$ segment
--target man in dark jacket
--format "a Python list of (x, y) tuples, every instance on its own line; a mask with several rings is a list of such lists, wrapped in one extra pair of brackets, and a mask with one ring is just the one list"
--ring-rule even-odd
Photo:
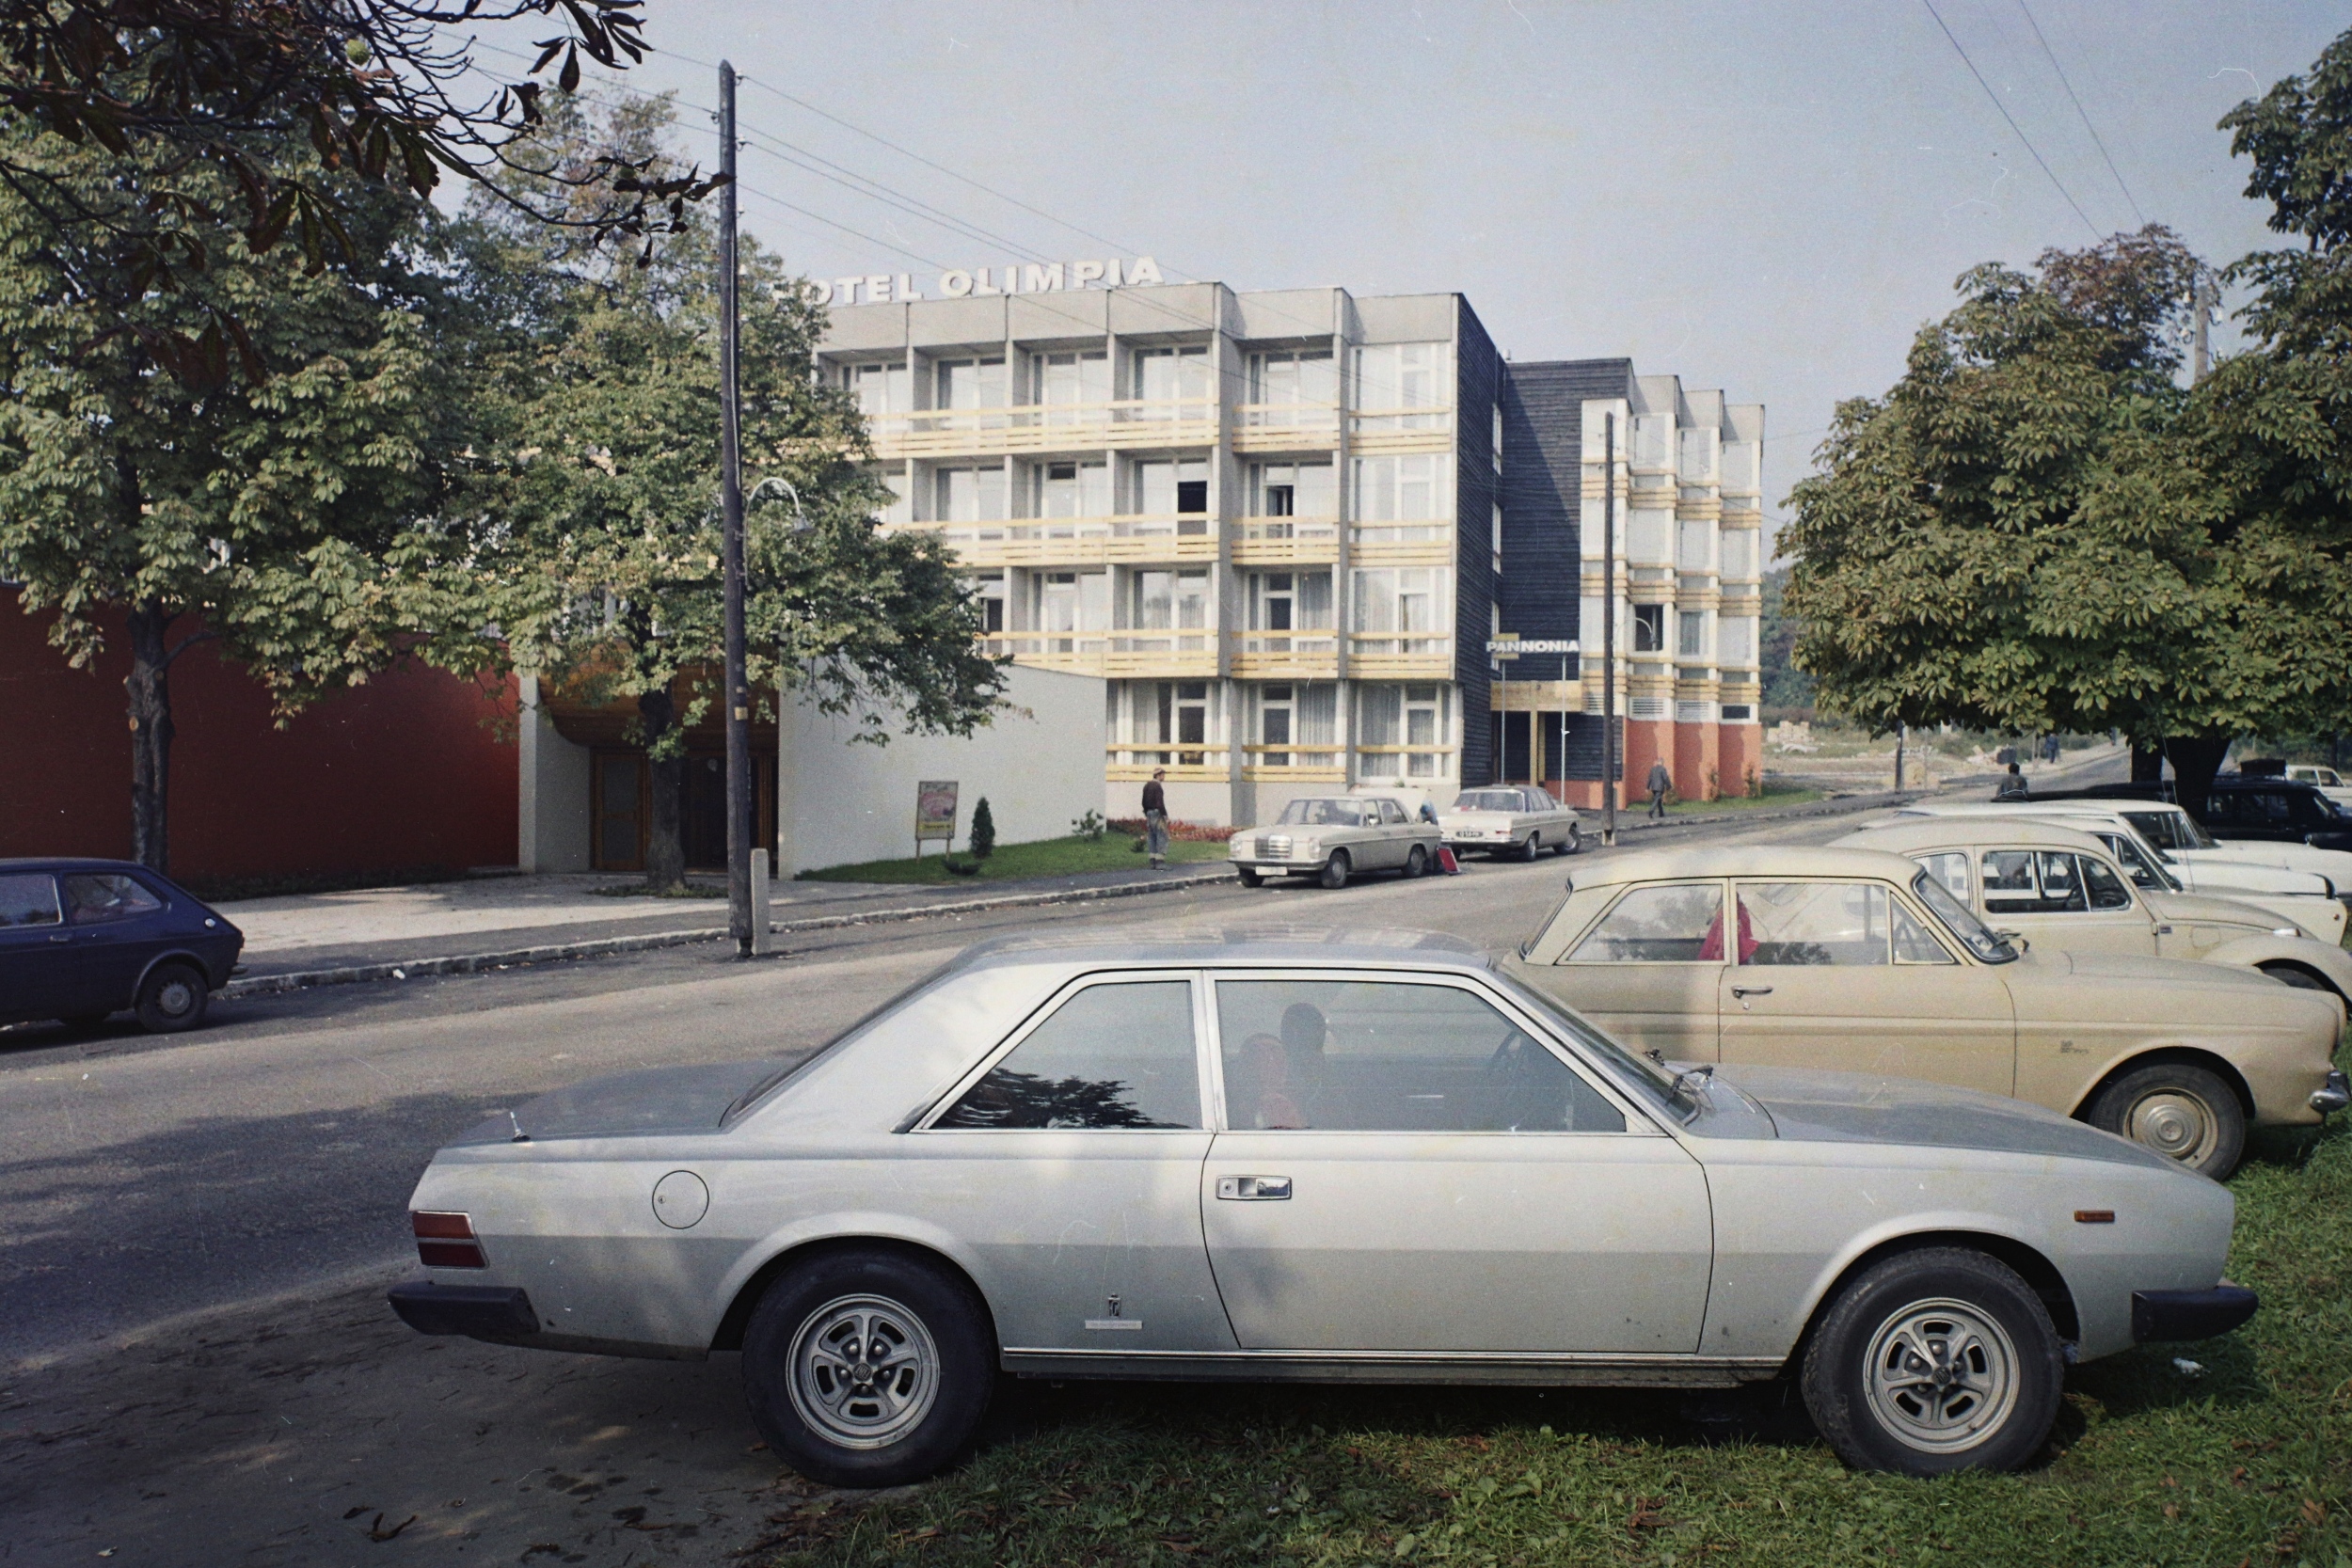
[(2019, 764), (2010, 761), (1994, 798), (1997, 800), (2021, 800), (2029, 799), (2029, 786), (2027, 781), (2023, 777)]
[(1147, 846), (1151, 865), (1154, 870), (1164, 867), (1168, 837), (1168, 822), (1164, 787), (1165, 768), (1156, 768), (1142, 790), (1142, 806), (1147, 827)]
[(1664, 818), (1667, 815), (1665, 804), (1666, 797), (1673, 787), (1670, 774), (1663, 760), (1660, 759), (1654, 761), (1647, 777), (1647, 786), (1651, 803), (1648, 816), (1652, 818)]

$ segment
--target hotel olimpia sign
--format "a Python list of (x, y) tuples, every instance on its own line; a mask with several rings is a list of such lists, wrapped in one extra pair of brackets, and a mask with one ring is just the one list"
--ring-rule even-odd
[(806, 282), (808, 301), (820, 306), (904, 303), (934, 298), (1030, 294), (1075, 290), (1158, 285), (1165, 281), (1154, 259), (1147, 256), (1128, 260), (1113, 259), (1037, 263), (1009, 262), (996, 266), (947, 270), (935, 277), (930, 294), (914, 288), (914, 278), (909, 274), (857, 275)]

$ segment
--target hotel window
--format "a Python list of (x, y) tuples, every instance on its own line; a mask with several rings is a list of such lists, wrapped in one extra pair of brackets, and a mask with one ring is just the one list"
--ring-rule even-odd
[(1151, 420), (1207, 417), (1206, 407), (1179, 408), (1166, 405), (1182, 404), (1205, 404), (1210, 397), (1208, 350), (1204, 347), (1137, 349), (1133, 356), (1133, 383), (1135, 398), (1147, 404), (1160, 404), (1133, 411), (1136, 419)]
[(1366, 345), (1356, 349), (1351, 407), (1359, 413), (1384, 417), (1377, 421), (1382, 428), (1436, 428), (1442, 422), (1437, 412), (1452, 404), (1447, 374), (1450, 364), (1450, 344), (1443, 342)]
[(933, 470), (932, 520), (955, 522), (999, 520), (1007, 516), (1006, 477), (1001, 466), (983, 467), (942, 467)]
[[(1304, 631), (1328, 632), (1332, 625), (1331, 578), (1327, 572), (1265, 572), (1248, 575), (1248, 629), (1253, 633), (1271, 633), (1282, 635), (1249, 638), (1247, 651), (1276, 653), (1292, 651), (1295, 646), (1289, 633)], [(1302, 640), (1296, 650), (1305, 652), (1310, 641), (1316, 651), (1329, 651), (1328, 637)]]
[(1682, 430), (1679, 434), (1678, 471), (1681, 483), (1705, 486), (1715, 482), (1715, 473), (1713, 432), (1704, 427)]
[(944, 410), (1001, 409), (1007, 403), (1006, 367), (1002, 357), (991, 359), (937, 360), (933, 364), (935, 386), (934, 408)]
[(1665, 415), (1640, 415), (1631, 420), (1630, 463), (1634, 467), (1663, 470), (1670, 467), (1673, 420)]
[(1100, 633), (1108, 624), (1108, 581), (1105, 572), (1098, 571), (1083, 573), (1053, 572), (1030, 574), (1030, 628), (1049, 635), (1039, 650), (1049, 653), (1079, 652), (1079, 639), (1069, 634)]
[[(1028, 356), (1028, 401), (1046, 409), (1043, 422), (1049, 425), (1082, 422), (1077, 410), (1098, 411), (1111, 400), (1107, 356), (1099, 353), (1040, 353)], [(1099, 412), (1090, 412), (1090, 418), (1100, 418)]]
[(1358, 750), (1359, 774), (1366, 778), (1434, 778), (1445, 773), (1443, 752), (1449, 731), (1447, 705), (1450, 688), (1433, 684), (1400, 685), (1360, 684), (1359, 688)]
[(912, 520), (914, 514), (908, 496), (908, 482), (902, 467), (891, 466), (869, 470), (870, 475), (888, 491), (889, 499), (881, 510), (880, 520), (885, 524), (903, 524)]
[(1328, 684), (1268, 684), (1258, 689), (1255, 766), (1273, 768), (1332, 766), (1336, 743), (1337, 688)]
[(1634, 653), (1661, 653), (1665, 651), (1665, 606), (1654, 605), (1635, 605), (1631, 607), (1632, 649)]
[(1499, 472), (1502, 469), (1503, 420), (1502, 411), (1499, 403), (1491, 406), (1491, 419), (1490, 454), (1494, 471)]
[(1678, 527), (1677, 570), (1689, 573), (1705, 573), (1711, 568), (1710, 554), (1715, 525), (1706, 521), (1683, 520)]
[(1677, 617), (1677, 657), (1684, 658), (1701, 658), (1705, 657), (1706, 626), (1707, 617), (1705, 611), (1680, 611)]
[(903, 361), (860, 363), (845, 368), (845, 385), (852, 395), (861, 412), (870, 417), (907, 412), (912, 408), (910, 370)]
[(1729, 667), (1755, 663), (1757, 622), (1754, 617), (1730, 616), (1718, 619), (1717, 631), (1719, 662)]
[(1757, 546), (1761, 536), (1757, 530), (1742, 529), (1725, 529), (1721, 535), (1722, 577), (1739, 580), (1756, 577)]
[(1364, 568), (1353, 574), (1355, 646), (1358, 653), (1372, 655), (1414, 655), (1445, 654), (1450, 641), (1441, 634), (1446, 569), (1434, 567)]
[[(1206, 568), (1175, 571), (1146, 569), (1130, 572), (1126, 619), (1128, 628), (1148, 631), (1202, 631), (1208, 622), (1208, 573)], [(1169, 646), (1198, 649), (1203, 642), (1200, 637), (1151, 641), (1153, 647)]]
[(1102, 463), (1079, 463), (1074, 461), (1036, 464), (1028, 466), (1028, 515), (1040, 518), (1097, 517), (1108, 515), (1111, 510), (1107, 466)]
[[(1207, 682), (1158, 682), (1148, 687), (1156, 705), (1148, 722), (1153, 733), (1147, 737), (1165, 746), (1205, 747), (1210, 735), (1211, 699)], [(1201, 750), (1160, 753), (1159, 761), (1198, 768), (1207, 760)]]
[[(1174, 515), (1197, 520), (1207, 514), (1208, 463), (1203, 459), (1141, 461), (1133, 465), (1135, 512), (1141, 515), (1156, 517)], [(1179, 525), (1179, 533), (1204, 533), (1205, 522), (1194, 521)]]
[(1261, 517), (1329, 517), (1336, 515), (1337, 505), (1332, 464), (1327, 461), (1306, 463), (1253, 463), (1249, 469), (1249, 515)]
[(979, 605), (985, 633), (995, 634), (1006, 630), (1007, 591), (1005, 574), (1001, 571), (977, 573), (973, 579), (974, 591)]
[(1367, 526), (1379, 530), (1369, 537), (1384, 542), (1410, 542), (1442, 538), (1446, 531), (1438, 525), (1452, 518), (1451, 467), (1446, 453), (1362, 457), (1354, 460), (1352, 518), (1360, 530)]
[(1337, 407), (1338, 390), (1331, 355), (1326, 349), (1252, 353), (1248, 359), (1248, 402), (1252, 406), (1249, 423), (1279, 428), (1300, 425)]

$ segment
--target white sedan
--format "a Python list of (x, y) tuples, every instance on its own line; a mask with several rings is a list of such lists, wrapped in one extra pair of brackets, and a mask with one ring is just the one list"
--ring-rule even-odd
[(1496, 856), (1509, 855), (1523, 861), (1534, 861), (1547, 847), (1562, 856), (1581, 849), (1581, 820), (1576, 811), (1539, 787), (1493, 785), (1461, 791), (1451, 808), (1437, 815), (1446, 846), (1458, 851), (1481, 850)]
[(2070, 1365), (2150, 1341), (2226, 1334), (2256, 1310), (2252, 1293), (2220, 1279), (2234, 1218), (2229, 1190), (2123, 1140), (2009, 1099), (1875, 1076), (1650, 1064), (1447, 937), (1305, 932), (1256, 941), (1179, 932), (1155, 942), (1009, 942), (974, 950), (801, 1064), (739, 1063), (600, 1078), (495, 1117), (437, 1153), (410, 1200), (424, 1279), (394, 1288), (391, 1305), (416, 1329), (553, 1349), (688, 1359), (738, 1352), (752, 1417), (772, 1450), (807, 1477), (868, 1488), (919, 1480), (966, 1452), (999, 1376), (1722, 1386), (1790, 1376), (1832, 1447), (1852, 1465), (1916, 1474), (2022, 1465), (2042, 1449)]

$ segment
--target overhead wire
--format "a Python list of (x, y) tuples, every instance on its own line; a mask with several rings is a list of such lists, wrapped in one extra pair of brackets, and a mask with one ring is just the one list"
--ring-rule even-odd
[(2057, 57), (2026, 0), (2017, 0), (2020, 10), (2024, 13), (2044, 55), (2052, 66), (2083, 124), (2139, 223), (2145, 228), (2147, 220), (2062, 67)]
[(2098, 240), (2106, 237), (2085, 212), (2022, 129), (1937, 9), (1933, 0), (1921, 1), (2000, 115), (2075, 214)]

